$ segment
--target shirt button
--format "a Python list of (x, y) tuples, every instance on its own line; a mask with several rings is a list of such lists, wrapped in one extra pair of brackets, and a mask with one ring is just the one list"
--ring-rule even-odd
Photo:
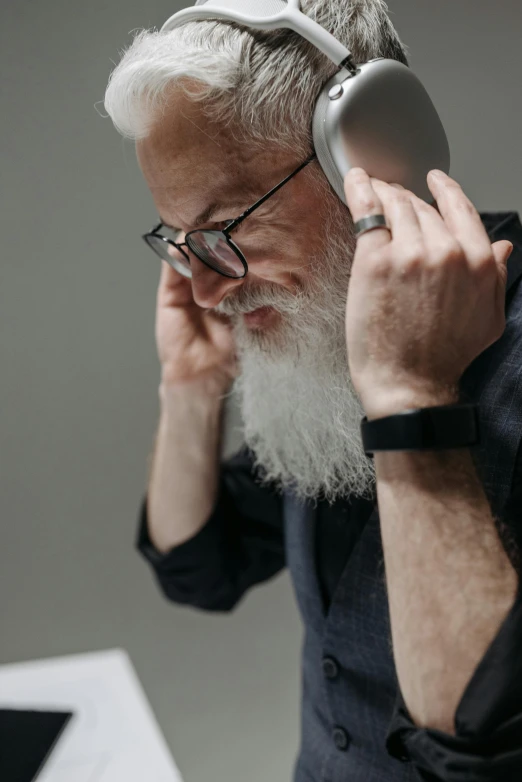
[(348, 733), (341, 727), (335, 727), (333, 731), (333, 738), (335, 745), (338, 749), (342, 751), (346, 751), (350, 743), (350, 737)]
[(334, 658), (326, 656), (322, 661), (322, 668), (324, 676), (329, 679), (334, 679), (338, 676), (339, 672), (339, 666), (337, 662)]

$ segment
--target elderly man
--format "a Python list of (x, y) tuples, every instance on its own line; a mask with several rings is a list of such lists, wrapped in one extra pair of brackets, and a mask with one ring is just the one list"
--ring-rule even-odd
[[(522, 778), (522, 653), (518, 567), (522, 495), (522, 226), (516, 213), (478, 213), (457, 182), (436, 170), (427, 177), (436, 207), (355, 167), (345, 179), (346, 208), (328, 184), (313, 153), (310, 122), (315, 97), (332, 73), (332, 65), (290, 31), (255, 32), (236, 25), (205, 21), (188, 23), (166, 33), (140, 31), (111, 76), (104, 104), (119, 132), (136, 140), (137, 158), (162, 221), (144, 238), (163, 260), (157, 302), (156, 337), (162, 371), (159, 392), (161, 412), (148, 490), (141, 507), (139, 545), (169, 599), (213, 611), (232, 610), (248, 589), (289, 566), (306, 632), (303, 653), (302, 745), (295, 771), (295, 782), (412, 782), (416, 780), (513, 780)], [(481, 439), (475, 447), (365, 452), (361, 437), (361, 419), (373, 421), (407, 411), (448, 407), (462, 401), (478, 404)], [(347, 45), (358, 63), (381, 56), (408, 62), (383, 0), (308, 0), (302, 8)], [(231, 389), (237, 396), (244, 422), (244, 447), (231, 460), (219, 460), (223, 402)], [(355, 231), (361, 218), (384, 214), (387, 224), (369, 232)]]

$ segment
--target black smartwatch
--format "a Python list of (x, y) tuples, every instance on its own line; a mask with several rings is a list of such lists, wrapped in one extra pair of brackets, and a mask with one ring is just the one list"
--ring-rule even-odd
[(366, 455), (371, 457), (375, 451), (392, 451), (439, 450), (466, 447), (479, 444), (480, 440), (478, 409), (477, 403), (463, 404), (455, 404), (408, 410), (381, 418), (368, 421), (366, 415), (361, 422), (362, 442)]

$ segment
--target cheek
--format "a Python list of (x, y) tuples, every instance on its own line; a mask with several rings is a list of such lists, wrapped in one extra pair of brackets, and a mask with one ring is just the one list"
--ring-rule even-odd
[(291, 262), (287, 259), (276, 261), (272, 259), (267, 259), (256, 264), (249, 265), (250, 284), (261, 287), (267, 283), (284, 288), (294, 294), (307, 289), (307, 280), (310, 274), (310, 271), (303, 260)]
[(270, 227), (264, 227), (237, 237), (237, 243), (244, 253), (249, 267), (249, 275), (261, 281), (270, 282), (292, 289), (296, 287), (301, 288), (300, 281), (305, 282), (312, 272), (312, 256), (321, 250), (317, 232), (301, 216), (301, 220), (295, 224), (288, 223), (276, 225), (272, 223)]

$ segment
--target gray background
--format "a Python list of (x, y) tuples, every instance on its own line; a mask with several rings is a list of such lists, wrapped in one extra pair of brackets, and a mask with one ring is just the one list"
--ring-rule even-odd
[[(109, 74), (136, 28), (157, 27), (184, 4), (157, 0), (147, 3), (2, 0), (0, 13), (1, 133), (0, 435), (1, 439), (0, 663), (121, 646), (129, 652), (186, 782), (289, 780), (298, 741), (299, 653), (301, 630), (287, 574), (253, 591), (232, 615), (209, 615), (168, 604), (159, 594), (147, 568), (133, 549), (138, 506), (146, 485), (147, 463), (157, 419), (159, 370), (154, 344), (154, 310), (159, 268), (138, 237), (157, 219), (153, 204), (136, 162), (133, 143), (123, 140), (93, 106), (102, 99)], [(520, 100), (522, 7), (519, 0), (465, 0), (431, 3), (414, 0), (392, 0), (393, 20), (410, 51), (411, 65), (428, 89), (446, 127), (452, 148), (452, 173), (480, 210), (522, 210), (520, 143), (522, 112)], [(229, 431), (227, 452), (235, 446), (234, 433)]]

